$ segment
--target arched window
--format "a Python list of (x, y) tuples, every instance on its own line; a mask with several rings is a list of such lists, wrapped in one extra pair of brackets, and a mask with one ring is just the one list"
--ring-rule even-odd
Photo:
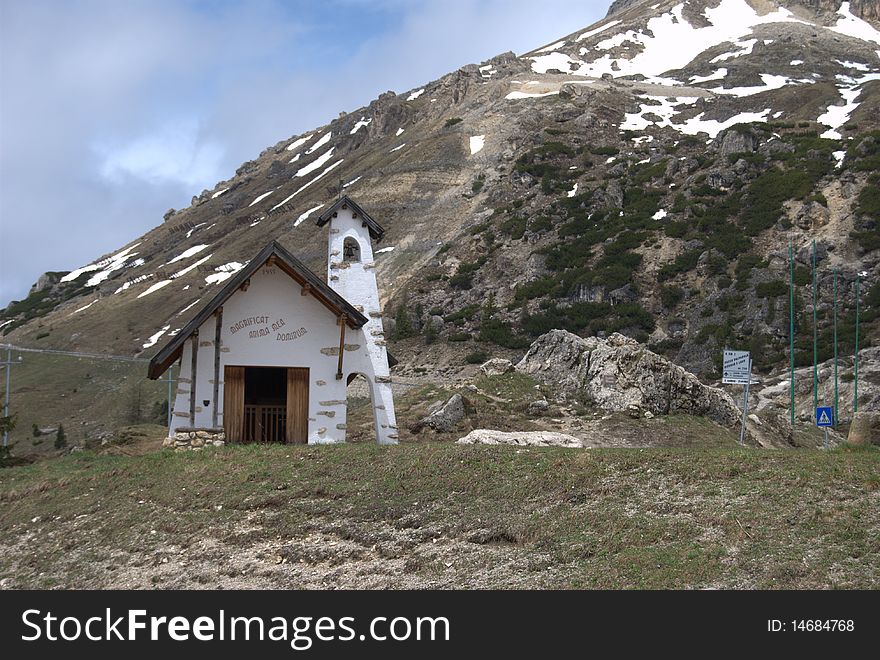
[(356, 239), (350, 237), (344, 238), (343, 251), (343, 262), (361, 262), (361, 255), (360, 246)]

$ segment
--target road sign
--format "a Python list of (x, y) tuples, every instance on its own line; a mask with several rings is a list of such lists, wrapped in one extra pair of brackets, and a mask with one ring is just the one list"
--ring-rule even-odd
[(821, 428), (833, 426), (833, 422), (834, 416), (833, 411), (833, 407), (829, 406), (825, 407), (816, 407), (816, 426)]
[(722, 383), (727, 384), (733, 384), (746, 385), (750, 383), (751, 379), (751, 368), (750, 353), (746, 351), (723, 350), (723, 374)]

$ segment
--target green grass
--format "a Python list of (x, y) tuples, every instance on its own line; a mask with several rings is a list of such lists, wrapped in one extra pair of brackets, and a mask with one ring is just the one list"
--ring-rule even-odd
[[(358, 565), (334, 554), (337, 541), (357, 545), (360, 558), (383, 551), (373, 540), (381, 528), (422, 540), (395, 549), (402, 561), (386, 563), (388, 575), (403, 571), (426, 586), (437, 583), (444, 569), (430, 558), (438, 547), (462, 548), (453, 583), (470, 583), (485, 573), (486, 557), (493, 557), (493, 577), (484, 586), (607, 588), (847, 588), (876, 586), (880, 573), (878, 450), (772, 452), (737, 448), (628, 450), (576, 450), (420, 444), (383, 448), (367, 443), (327, 447), (232, 447), (203, 453), (160, 453), (139, 457), (78, 455), (0, 471), (0, 527), (6, 551), (0, 557), (0, 577), (12, 577), (17, 585), (32, 587), (105, 586), (129, 571), (140, 586), (162, 586), (161, 556), (176, 562), (189, 549), (199, 553), (189, 574), (209, 586), (232, 578), (223, 567), (232, 556), (247, 563), (249, 579), (269, 580), (275, 586), (296, 586), (295, 565), (277, 566), (273, 554), (251, 550), (265, 545), (305, 543), (308, 535), (324, 535), (321, 557), (306, 557), (306, 570)], [(205, 563), (217, 568), (207, 575)]]

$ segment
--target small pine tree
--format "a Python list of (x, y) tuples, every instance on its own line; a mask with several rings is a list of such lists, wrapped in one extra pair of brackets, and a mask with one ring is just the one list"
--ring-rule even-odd
[(63, 425), (59, 424), (54, 445), (56, 449), (62, 449), (67, 446), (66, 435), (64, 430)]
[(424, 326), (423, 334), (426, 344), (432, 344), (437, 338), (438, 334), (437, 329), (435, 324), (429, 316), (427, 321)]
[(405, 297), (398, 308), (395, 317), (395, 322), (394, 337), (397, 339), (404, 339), (413, 336), (415, 332), (410, 318), (407, 299)]
[(143, 404), (142, 399), (141, 384), (137, 383), (130, 391), (128, 404), (125, 417), (127, 422), (131, 424), (137, 424), (141, 422), (143, 418)]

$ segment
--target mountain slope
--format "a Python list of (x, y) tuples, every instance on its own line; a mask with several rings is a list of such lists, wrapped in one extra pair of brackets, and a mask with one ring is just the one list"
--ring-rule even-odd
[[(388, 229), (376, 259), (389, 325), (406, 350), (396, 350), (404, 373), (426, 357), (433, 364), (460, 364), (465, 353), (520, 351), (533, 337), (555, 326), (585, 334), (621, 331), (647, 341), (683, 365), (711, 379), (723, 345), (750, 345), (765, 372), (787, 363), (787, 242), (795, 243), (798, 283), (808, 284), (809, 242), (819, 245), (821, 303), (818, 316), (822, 337), (829, 337), (831, 270), (837, 268), (842, 310), (842, 352), (851, 350), (855, 274), (877, 275), (880, 206), (876, 193), (880, 168), (880, 2), (700, 0), (680, 2), (616, 2), (605, 20), (519, 57), (507, 53), (400, 94), (390, 93), (309, 133), (279, 142), (240, 167), (233, 177), (194, 197), (189, 208), (167, 213), (163, 223), (115, 253), (66, 275), (48, 274), (25, 301), (10, 305), (0, 316), (0, 333), (13, 344), (147, 356), (184, 324), (233, 272), (275, 237), (321, 273), (326, 236), (311, 221), (344, 188)], [(798, 292), (798, 362), (811, 361), (811, 304), (807, 288)]]

